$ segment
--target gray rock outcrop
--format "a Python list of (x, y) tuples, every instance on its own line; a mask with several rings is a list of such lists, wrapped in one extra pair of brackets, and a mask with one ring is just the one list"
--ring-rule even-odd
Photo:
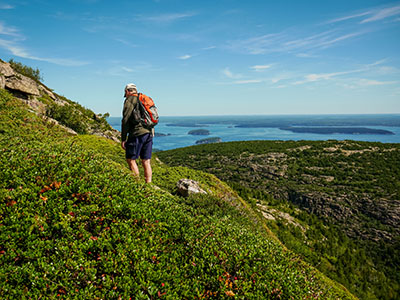
[(193, 180), (189, 179), (180, 179), (177, 183), (176, 187), (177, 187), (178, 194), (179, 194), (182, 196), (187, 197), (192, 194), (196, 194), (199, 193), (203, 194), (207, 194), (204, 190), (200, 188), (199, 183)]
[(0, 60), (0, 75), (5, 77), (9, 77), (15, 75), (16, 75), (14, 70), (12, 68), (9, 63), (4, 62)]
[(33, 80), (23, 75), (13, 75), (15, 76), (6, 77), (5, 82), (5, 84), (6, 88), (30, 95), (36, 96), (40, 96), (40, 93), (38, 88), (38, 84)]

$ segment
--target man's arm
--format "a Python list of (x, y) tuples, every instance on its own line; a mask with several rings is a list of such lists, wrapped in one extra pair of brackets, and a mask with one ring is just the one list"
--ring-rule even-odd
[[(129, 119), (132, 113), (134, 108), (132, 100), (132, 97), (128, 97), (125, 101), (124, 103), (123, 112), (123, 117), (121, 123), (121, 138), (122, 142), (125, 142), (126, 140), (129, 129)], [(124, 145), (121, 146), (124, 148)]]

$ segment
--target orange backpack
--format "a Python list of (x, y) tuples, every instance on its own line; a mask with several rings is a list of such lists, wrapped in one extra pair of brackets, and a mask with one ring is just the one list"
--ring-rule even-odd
[(138, 100), (139, 100), (136, 107), (135, 107), (133, 115), (135, 120), (139, 123), (144, 127), (150, 129), (157, 125), (159, 120), (158, 110), (157, 109), (152, 98), (141, 93), (139, 93), (138, 96)]

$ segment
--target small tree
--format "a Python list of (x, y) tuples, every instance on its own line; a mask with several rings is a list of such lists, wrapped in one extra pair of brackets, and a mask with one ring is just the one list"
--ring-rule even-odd
[(40, 73), (40, 71), (38, 68), (34, 69), (19, 62), (17, 62), (12, 59), (10, 59), (9, 62), (11, 66), (15, 71), (32, 79), (38, 82), (39, 82), (44, 79)]

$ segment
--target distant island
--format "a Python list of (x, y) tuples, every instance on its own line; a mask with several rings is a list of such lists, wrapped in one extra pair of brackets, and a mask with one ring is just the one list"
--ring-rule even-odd
[(160, 137), (169, 136), (172, 134), (169, 133), (167, 134), (155, 132), (155, 137)]
[(196, 145), (203, 144), (218, 143), (222, 142), (222, 139), (219, 137), (210, 137), (212, 138), (207, 138), (196, 141)]
[(376, 129), (360, 127), (280, 127), (279, 129), (293, 132), (298, 133), (304, 133), (327, 134), (354, 134), (352, 135), (361, 134), (367, 134), (390, 135), (395, 135), (392, 131), (380, 129)]
[(175, 127), (196, 127), (194, 128), (199, 127), (205, 127), (209, 126), (204, 124), (190, 123), (168, 123), (170, 124), (166, 124), (166, 126)]
[(192, 130), (187, 133), (190, 135), (209, 135), (210, 133), (210, 131), (205, 129), (195, 129), (197, 130)]

